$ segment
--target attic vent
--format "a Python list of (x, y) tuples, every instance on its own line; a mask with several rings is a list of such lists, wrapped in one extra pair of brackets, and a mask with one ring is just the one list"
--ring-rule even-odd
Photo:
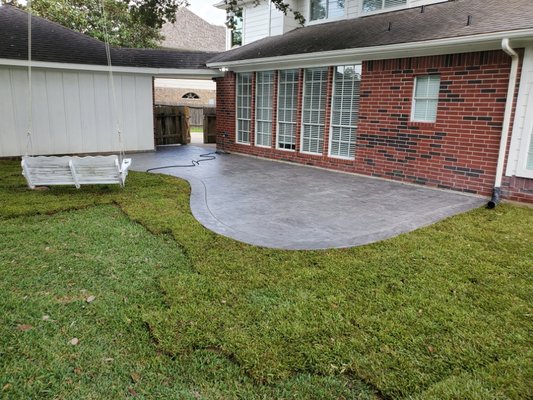
[(188, 92), (182, 96), (182, 98), (187, 99), (199, 99), (200, 97), (196, 93), (192, 92)]

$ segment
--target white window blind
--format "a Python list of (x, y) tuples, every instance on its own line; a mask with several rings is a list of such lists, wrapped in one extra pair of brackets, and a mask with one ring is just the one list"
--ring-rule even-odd
[(311, 153), (322, 154), (324, 127), (325, 121), (326, 95), (328, 68), (313, 68), (311, 69), (306, 69), (304, 75), (304, 86), (302, 120), (302, 142), (301, 151)]
[(255, 140), (256, 145), (270, 147), (272, 142), (272, 109), (274, 80), (274, 71), (266, 71), (264, 72), (257, 72), (256, 77), (256, 121)]
[(251, 112), (252, 73), (238, 73), (236, 78), (237, 80), (237, 97), (236, 101), (237, 115), (237, 133), (236, 142), (241, 143), (250, 144)]
[(330, 141), (329, 154), (334, 157), (349, 158), (354, 158), (355, 152), (355, 137), (359, 113), (361, 70), (361, 66), (340, 66), (335, 68), (333, 88)]
[(407, 0), (363, 0), (363, 11), (368, 12), (397, 7), (399, 7), (407, 4)]
[(425, 122), (434, 122), (436, 121), (440, 84), (440, 76), (434, 75), (424, 76), (415, 78), (415, 84), (413, 104), (412, 117), (411, 116), (412, 121)]
[(296, 139), (298, 88), (299, 74), (298, 70), (281, 70), (279, 73), (278, 96), (277, 119), (277, 147), (280, 149), (295, 150)]
[(310, 19), (312, 21), (331, 18), (336, 18), (344, 16), (345, 0), (311, 0)]

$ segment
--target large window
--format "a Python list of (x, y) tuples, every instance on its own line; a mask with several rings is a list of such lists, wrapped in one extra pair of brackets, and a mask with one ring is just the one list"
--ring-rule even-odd
[(272, 110), (274, 79), (274, 71), (267, 71), (265, 72), (258, 72), (256, 75), (256, 116), (255, 145), (262, 146), (270, 147), (272, 142)]
[(407, 0), (363, 0), (363, 11), (366, 12), (378, 11), (379, 10), (397, 7), (402, 6), (407, 4)]
[(252, 85), (252, 73), (239, 73), (237, 76), (237, 96), (236, 100), (237, 116), (237, 137), (236, 139), (237, 143), (241, 143), (250, 144), (251, 113), (251, 103), (252, 95), (251, 97)]
[(345, 0), (311, 0), (310, 7), (310, 20), (312, 21), (324, 19), (336, 18), (344, 16), (344, 12)]
[(278, 98), (277, 119), (278, 123), (277, 136), (277, 147), (280, 149), (291, 150), (295, 150), (296, 138), (297, 115), (298, 95), (298, 86), (299, 74), (298, 70), (281, 70), (279, 73)]
[(301, 151), (309, 153), (322, 154), (324, 127), (325, 121), (326, 95), (328, 68), (313, 68), (305, 70), (304, 79), (304, 88), (302, 118), (302, 142)]
[(419, 122), (434, 122), (436, 121), (440, 84), (440, 76), (436, 75), (432, 75), (428, 76), (422, 76), (415, 78), (415, 85), (411, 120)]
[(330, 156), (344, 158), (354, 158), (355, 152), (355, 138), (359, 113), (360, 88), (361, 74), (361, 66), (339, 66), (335, 68), (331, 119), (330, 144), (329, 150)]

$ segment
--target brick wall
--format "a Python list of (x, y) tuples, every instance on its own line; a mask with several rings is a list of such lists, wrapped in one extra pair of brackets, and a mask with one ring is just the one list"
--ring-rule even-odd
[[(364, 62), (361, 86), (361, 101), (355, 160), (345, 160), (328, 157), (328, 128), (324, 133), (324, 145), (323, 156), (299, 153), (299, 133), (296, 151), (277, 150), (274, 131), (272, 148), (255, 147), (251, 138), (252, 145), (235, 144), (235, 75), (229, 72), (217, 82), (217, 121), (220, 148), (230, 151), (352, 172), (470, 193), (490, 195), (493, 188), (506, 99), (511, 60), (503, 51), (473, 53)], [(414, 77), (437, 73), (441, 79), (437, 123), (410, 122), (413, 91)], [(513, 200), (533, 202), (533, 182), (527, 179), (507, 178), (502, 189), (505, 197)], [(328, 98), (331, 97), (332, 71), (328, 86)], [(300, 84), (299, 111), (301, 107), (302, 84)], [(326, 114), (329, 120), (329, 105)], [(300, 80), (304, 77), (301, 69)], [(221, 136), (224, 131), (228, 137)]]

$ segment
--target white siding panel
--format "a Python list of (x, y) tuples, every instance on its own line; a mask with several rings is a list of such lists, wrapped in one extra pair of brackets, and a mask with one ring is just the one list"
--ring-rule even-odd
[(81, 113), (81, 104), (80, 100), (81, 96), (80, 90), (79, 77), (77, 73), (64, 73), (63, 77), (64, 99), (66, 124), (67, 140), (69, 152), (80, 153), (83, 151), (83, 139)]
[(256, 6), (252, 4), (245, 5), (244, 12), (243, 42), (243, 44), (247, 44), (268, 36), (270, 31), (270, 6), (268, 2), (263, 2)]
[[(114, 108), (107, 74), (84, 71), (69, 71), (47, 70), (34, 68), (32, 78), (33, 118), (32, 149), (29, 153), (42, 155), (53, 154), (97, 153), (119, 152), (120, 148), (116, 127), (116, 119), (113, 112)], [(122, 129), (124, 149), (128, 151), (150, 150), (154, 148), (153, 135), (152, 76), (125, 74), (115, 74), (117, 103)], [(28, 86), (27, 71), (21, 68), (11, 67), (0, 67), (0, 156), (17, 156), (26, 154), (26, 137), (28, 114)]]
[(527, 148), (530, 133), (529, 130), (530, 129), (527, 116), (529, 112), (533, 114), (533, 46), (525, 49), (524, 59), (522, 69), (514, 123), (512, 129), (511, 143), (506, 171), (506, 176), (512, 176), (520, 173), (519, 162), (521, 153), (526, 146)]
[[(19, 147), (17, 139), (18, 137), (16, 130), (17, 130), (17, 125), (15, 119), (15, 105), (12, 99), (14, 98), (12, 91), (11, 77), (10, 70), (4, 69), (0, 69), (0, 111), (3, 118), (0, 118), (0, 132), (6, 132), (6, 135), (0, 135), (0, 153), (16, 153)], [(26, 131), (24, 128), (22, 133)]]

